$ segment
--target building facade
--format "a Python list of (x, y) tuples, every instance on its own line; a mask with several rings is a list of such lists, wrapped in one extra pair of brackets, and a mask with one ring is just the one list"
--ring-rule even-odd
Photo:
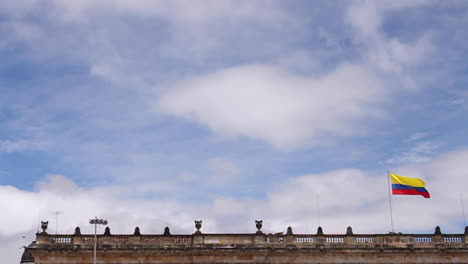
[(434, 234), (354, 234), (350, 226), (345, 234), (324, 234), (322, 228), (318, 228), (317, 234), (297, 234), (289, 227), (286, 233), (266, 234), (261, 231), (262, 223), (257, 221), (258, 232), (247, 234), (205, 234), (200, 231), (202, 221), (196, 221), (197, 230), (194, 234), (172, 235), (167, 227), (163, 234), (141, 234), (139, 228), (135, 228), (134, 234), (124, 235), (113, 235), (107, 226), (105, 233), (95, 236), (91, 234), (82, 234), (77, 226), (74, 235), (50, 235), (43, 227), (43, 232), (37, 234), (35, 241), (25, 248), (21, 263), (40, 264), (91, 264), (94, 260), (94, 246), (96, 242), (96, 264), (122, 264), (191, 263), (274, 263), (292, 264), (299, 263), (460, 263), (468, 263), (468, 226), (462, 234), (442, 234), (437, 226)]

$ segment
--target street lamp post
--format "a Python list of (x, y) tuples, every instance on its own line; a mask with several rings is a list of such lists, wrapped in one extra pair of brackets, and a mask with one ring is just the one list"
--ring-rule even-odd
[(90, 219), (89, 223), (95, 225), (95, 229), (94, 244), (94, 264), (96, 264), (96, 259), (97, 241), (97, 225), (99, 224), (103, 225), (107, 225), (108, 221), (107, 220), (99, 219), (98, 219), (96, 215), (94, 219)]

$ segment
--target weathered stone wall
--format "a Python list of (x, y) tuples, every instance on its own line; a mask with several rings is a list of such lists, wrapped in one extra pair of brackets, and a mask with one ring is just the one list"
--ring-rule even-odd
[[(346, 235), (327, 235), (293, 234), (291, 229), (287, 234), (264, 234), (260, 232), (253, 234), (204, 234), (200, 232), (192, 235), (142, 235), (137, 232), (133, 235), (102, 235), (97, 235), (97, 263), (122, 264), (191, 263), (279, 263), (287, 264), (302, 263), (464, 263), (468, 264), (468, 233), (462, 234), (443, 234), (436, 231), (436, 234), (353, 234), (350, 228)], [(82, 235), (78, 232), (74, 235), (50, 235), (44, 232), (37, 235), (36, 242), (28, 247), (35, 259), (35, 264), (88, 264), (93, 263), (94, 235)]]
[[(191, 249), (187, 250), (144, 250), (98, 251), (98, 263), (128, 264), (133, 263), (145, 264), (168, 263), (286, 263), (290, 264), (299, 263), (419, 263), (468, 263), (468, 255), (466, 250), (447, 250), (443, 251), (435, 250), (416, 250), (412, 251), (399, 249), (393, 250), (377, 250), (373, 249), (355, 250), (317, 250), (303, 249), (285, 250), (257, 249), (235, 250), (218, 249), (214, 250), (202, 249), (196, 250)], [(55, 251), (40, 251), (35, 252), (36, 264), (88, 264), (93, 263), (93, 251)]]

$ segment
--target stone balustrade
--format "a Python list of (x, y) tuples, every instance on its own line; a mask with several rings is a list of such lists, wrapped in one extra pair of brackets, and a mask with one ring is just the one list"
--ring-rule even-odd
[[(340, 235), (320, 234), (315, 235), (307, 234), (285, 234), (281, 233), (273, 234), (256, 233), (252, 234), (211, 234), (197, 233), (189, 235), (147, 235), (143, 234), (131, 235), (117, 235), (113, 234), (97, 235), (97, 243), (99, 249), (126, 248), (160, 248), (164, 249), (179, 248), (245, 249), (250, 248), (318, 248), (322, 249), (333, 248), (377, 248), (381, 249), (400, 248), (416, 249), (421, 248), (468, 248), (468, 234), (354, 234), (348, 230), (347, 234)], [(44, 233), (37, 233), (36, 247), (53, 249), (65, 248), (78, 249), (92, 248), (94, 244), (94, 235), (83, 234), (67, 235), (60, 234), (54, 235)]]
[[(468, 226), (462, 234), (443, 234), (438, 226), (433, 234), (403, 234), (399, 233), (379, 234), (354, 234), (350, 226), (344, 234), (327, 234), (320, 226), (315, 234), (295, 234), (290, 226), (285, 233), (266, 234), (261, 229), (264, 221), (255, 220), (256, 232), (244, 234), (202, 233), (202, 221), (198, 219), (195, 223), (196, 233), (183, 235), (171, 233), (167, 226), (162, 234), (146, 234), (137, 227), (133, 234), (112, 234), (108, 226), (103, 234), (98, 234), (96, 240), (94, 234), (82, 234), (78, 227), (72, 235), (61, 234), (51, 235), (46, 232), (48, 222), (43, 222), (41, 226), (43, 232), (37, 234), (35, 241), (25, 248), (25, 253), (30, 254), (37, 264), (88, 264), (93, 262), (94, 254), (97, 253), (98, 263), (120, 264), (125, 263), (151, 263), (204, 264), (213, 263), (258, 264), (265, 263), (312, 264), (335, 263), (415, 264), (419, 263), (438, 264), (468, 263)], [(98, 250), (94, 252), (95, 242)]]

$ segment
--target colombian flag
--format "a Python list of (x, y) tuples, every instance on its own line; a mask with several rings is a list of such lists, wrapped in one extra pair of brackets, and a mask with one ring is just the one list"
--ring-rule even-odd
[(411, 178), (398, 175), (394, 174), (390, 174), (392, 185), (392, 193), (395, 195), (421, 195), (426, 198), (430, 198), (430, 194), (429, 193), (425, 188), (425, 183), (422, 179), (416, 178)]

